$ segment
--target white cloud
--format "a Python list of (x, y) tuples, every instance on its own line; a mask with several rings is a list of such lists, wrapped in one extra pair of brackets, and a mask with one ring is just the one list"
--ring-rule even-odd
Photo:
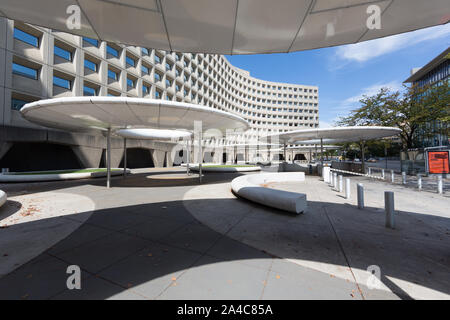
[(347, 61), (351, 61), (364, 62), (382, 55), (386, 54), (426, 41), (444, 37), (448, 38), (450, 35), (450, 22), (449, 24), (433, 27), (387, 37), (338, 47), (336, 51), (336, 56), (340, 59)]
[(335, 107), (335, 111), (347, 112), (359, 106), (359, 101), (365, 96), (370, 96), (374, 95), (379, 92), (381, 88), (388, 88), (392, 91), (398, 91), (402, 89), (402, 83), (398, 81), (392, 81), (387, 83), (378, 83), (362, 89), (360, 93), (356, 95), (350, 97), (344, 100)]

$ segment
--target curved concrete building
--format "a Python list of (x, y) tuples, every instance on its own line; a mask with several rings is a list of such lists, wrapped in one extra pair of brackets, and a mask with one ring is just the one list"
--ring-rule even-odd
[[(158, 50), (120, 45), (72, 35), (11, 20), (0, 18), (0, 33), (8, 36), (0, 38), (0, 74), (4, 75), (0, 80), (1, 131), (0, 138), (0, 166), (12, 170), (27, 170), (58, 169), (82, 167), (96, 167), (103, 166), (104, 138), (96, 136), (45, 129), (32, 124), (21, 117), (19, 110), (26, 103), (42, 99), (73, 96), (117, 96), (144, 97), (194, 103), (237, 114), (248, 121), (250, 129), (228, 141), (212, 141), (213, 145), (221, 144), (256, 143), (258, 138), (272, 133), (318, 127), (318, 86), (271, 82), (254, 78), (246, 71), (233, 66), (224, 56), (208, 54), (174, 53)], [(167, 142), (149, 141), (129, 141), (129, 166), (169, 166), (173, 163), (170, 155), (173, 145)], [(123, 155), (121, 139), (113, 139), (112, 166), (119, 166)], [(214, 161), (225, 161), (218, 156)]]

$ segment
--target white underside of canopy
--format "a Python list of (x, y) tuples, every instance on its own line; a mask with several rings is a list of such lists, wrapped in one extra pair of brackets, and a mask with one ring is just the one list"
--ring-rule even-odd
[(303, 141), (310, 143), (317, 141), (320, 143), (320, 138), (324, 142), (330, 143), (331, 142), (340, 142), (363, 141), (393, 136), (399, 134), (401, 130), (393, 127), (371, 126), (355, 126), (353, 127), (336, 127), (332, 128), (297, 130), (279, 134), (269, 135), (272, 142), (277, 139), (280, 141), (291, 143), (295, 142), (300, 143)]
[(201, 123), (201, 130), (216, 129), (224, 132), (228, 129), (245, 130), (249, 127), (247, 122), (242, 118), (233, 114), (208, 107), (179, 102), (142, 98), (116, 97), (67, 97), (42, 100), (26, 104), (21, 110), (23, 117), (34, 123), (48, 127), (70, 131), (113, 130), (135, 128), (194, 130), (196, 121)]
[(136, 128), (132, 129), (120, 129), (115, 131), (115, 134), (123, 138), (129, 139), (150, 140), (176, 140), (191, 137), (192, 133), (186, 131), (174, 130), (154, 129), (142, 128)]
[[(99, 0), (2, 0), (0, 4), (0, 15), (53, 29), (89, 37), (126, 44), (173, 51), (227, 54), (236, 54), (290, 52), (359, 42), (447, 23), (450, 16), (449, 0), (276, 0)], [(66, 22), (72, 12), (67, 10), (70, 5), (79, 5), (81, 21), (80, 29), (68, 29)], [(367, 23), (374, 12), (369, 10), (371, 5), (378, 6), (381, 16), (379, 29), (368, 28)]]

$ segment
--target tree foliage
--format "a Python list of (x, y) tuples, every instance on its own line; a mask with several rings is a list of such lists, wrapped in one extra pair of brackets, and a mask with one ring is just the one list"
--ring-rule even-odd
[[(387, 88), (382, 88), (379, 92), (372, 96), (365, 96), (360, 100), (361, 106), (354, 110), (352, 110), (348, 116), (340, 118), (337, 124), (341, 126), (356, 126), (369, 125), (391, 126), (401, 128), (400, 136), (404, 150), (417, 147), (415, 137), (419, 129), (424, 136), (431, 136), (438, 133), (449, 135), (450, 109), (450, 92), (448, 80), (437, 84), (422, 87), (414, 86), (404, 86), (403, 92), (397, 91), (392, 91)], [(442, 124), (439, 127), (426, 125), (437, 120)]]

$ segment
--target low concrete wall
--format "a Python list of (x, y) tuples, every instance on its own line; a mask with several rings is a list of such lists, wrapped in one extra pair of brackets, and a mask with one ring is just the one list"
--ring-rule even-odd
[[(92, 178), (105, 177), (107, 173), (105, 172), (92, 172), (70, 173), (66, 173), (42, 174), (25, 174), (15, 173), (6, 173), (0, 174), (0, 182), (25, 182), (48, 181), (72, 180)], [(111, 176), (123, 175), (123, 170), (118, 168), (114, 168), (114, 171), (111, 171)], [(126, 171), (128, 175), (131, 171), (127, 169)]]
[[(246, 172), (261, 171), (261, 167), (257, 166), (241, 167), (214, 167), (202, 166), (202, 172)], [(200, 167), (196, 166), (193, 166), (189, 168), (194, 171), (198, 171)]]
[(233, 192), (242, 197), (255, 202), (271, 207), (299, 214), (306, 210), (307, 206), (307, 202), (305, 194), (291, 192), (264, 187), (264, 184), (275, 182), (301, 182), (305, 180), (305, 174), (302, 172), (297, 172), (295, 173), (265, 173), (246, 175), (235, 178), (231, 183), (231, 185)]
[(302, 172), (306, 174), (316, 175), (318, 172), (318, 168), (316, 164), (301, 164), (284, 162), (279, 164), (278, 168), (278, 172)]
[(336, 161), (332, 161), (331, 167), (334, 169), (349, 171), (360, 173), (362, 173), (362, 165), (361, 163), (345, 162)]

